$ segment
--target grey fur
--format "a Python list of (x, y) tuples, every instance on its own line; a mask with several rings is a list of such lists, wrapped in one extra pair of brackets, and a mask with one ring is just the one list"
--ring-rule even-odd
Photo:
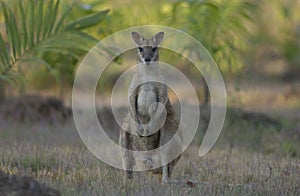
[[(176, 149), (172, 144), (168, 150), (168, 153), (161, 153), (159, 161), (162, 163), (166, 163), (174, 153), (182, 151), (182, 135), (175, 112), (169, 100), (167, 88), (164, 84), (156, 82), (149, 82), (148, 79), (162, 79), (157, 69), (159, 56), (158, 51), (158, 46), (163, 39), (164, 33), (160, 32), (153, 36), (153, 38), (148, 40), (144, 38), (137, 32), (133, 32), (132, 35), (133, 40), (138, 48), (138, 68), (131, 82), (129, 89), (129, 113), (124, 120), (122, 128), (120, 132), (119, 143), (123, 148), (138, 151), (147, 151), (155, 149), (165, 144), (174, 137), (177, 131), (179, 136), (176, 141)], [(139, 164), (133, 154), (128, 151), (122, 151), (122, 158), (125, 171), (124, 180), (132, 178), (132, 167)], [(155, 171), (162, 174), (162, 182), (168, 182), (174, 167), (180, 157), (179, 155), (176, 159)], [(154, 161), (149, 157), (142, 157), (142, 164), (150, 168)], [(159, 108), (157, 102), (163, 105), (166, 111), (159, 114), (158, 110)], [(165, 118), (165, 122), (161, 120)], [(148, 81), (144, 84), (143, 81)]]

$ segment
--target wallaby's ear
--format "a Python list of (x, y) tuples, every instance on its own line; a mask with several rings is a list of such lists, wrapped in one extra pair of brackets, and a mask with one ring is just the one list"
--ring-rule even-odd
[(161, 32), (157, 33), (157, 34), (153, 36), (152, 40), (153, 40), (154, 45), (159, 45), (163, 39), (164, 35), (164, 32)]
[(140, 33), (136, 32), (132, 32), (132, 36), (133, 40), (136, 44), (136, 45), (140, 46), (142, 43), (142, 42), (144, 39)]

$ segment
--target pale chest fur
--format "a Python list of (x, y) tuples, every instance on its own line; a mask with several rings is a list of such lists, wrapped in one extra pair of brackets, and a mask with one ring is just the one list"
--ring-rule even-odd
[(138, 112), (143, 115), (147, 115), (149, 114), (149, 110), (155, 110), (155, 106), (153, 103), (157, 102), (157, 92), (155, 89), (155, 85), (151, 84), (152, 83), (148, 83), (141, 86), (140, 85), (137, 102), (138, 108)]
[(148, 66), (143, 65), (139, 64), (136, 72), (133, 78), (130, 89), (134, 89), (134, 88), (138, 87), (137, 102), (137, 111), (140, 115), (147, 116), (148, 116), (150, 111), (154, 111), (156, 106), (154, 103), (158, 101), (158, 98), (157, 83), (152, 81), (160, 81), (161, 77), (157, 71), (157, 64), (152, 64)]

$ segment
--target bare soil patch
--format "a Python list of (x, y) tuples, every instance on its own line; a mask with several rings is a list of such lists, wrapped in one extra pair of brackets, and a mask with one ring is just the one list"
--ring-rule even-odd
[(35, 95), (27, 95), (25, 96), (21, 96), (8, 99), (3, 102), (0, 106), (0, 122), (3, 123), (46, 123), (50, 124), (59, 123), (64, 123), (71, 115), (71, 109), (65, 106), (63, 102), (59, 99), (52, 97), (46, 97)]

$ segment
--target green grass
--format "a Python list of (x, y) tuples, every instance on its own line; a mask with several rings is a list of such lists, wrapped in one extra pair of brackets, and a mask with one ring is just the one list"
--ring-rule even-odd
[[(8, 173), (30, 176), (47, 185), (57, 189), (64, 195), (200, 195), (297, 195), (300, 191), (300, 161), (299, 154), (283, 153), (297, 146), (297, 142), (284, 137), (279, 131), (268, 125), (255, 125), (250, 121), (231, 121), (227, 119), (224, 129), (215, 147), (204, 157), (197, 157), (199, 145), (195, 143), (184, 152), (181, 159), (175, 169), (172, 179), (178, 182), (170, 185), (161, 185), (157, 177), (147, 172), (136, 173), (133, 180), (124, 186), (122, 182), (123, 174), (121, 170), (113, 168), (96, 159), (86, 148), (81, 141), (72, 123), (65, 126), (55, 127), (44, 127), (16, 126), (12, 128), (2, 128), (0, 132), (0, 169)], [(187, 184), (188, 180), (192, 182), (192, 187)], [(234, 118), (232, 115), (228, 117)]]

